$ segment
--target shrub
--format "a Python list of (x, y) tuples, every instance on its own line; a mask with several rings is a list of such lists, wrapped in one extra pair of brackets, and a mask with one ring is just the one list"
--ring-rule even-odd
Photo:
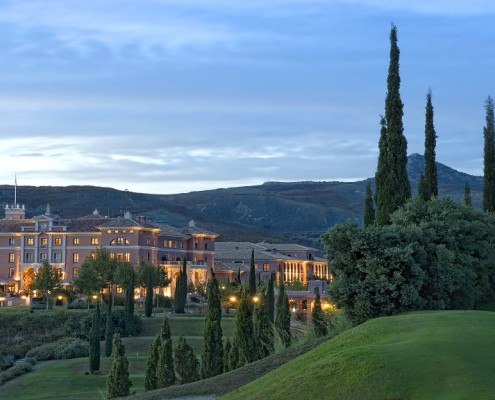
[(36, 359), (37, 361), (41, 361), (59, 359), (65, 359), (81, 357), (87, 357), (89, 354), (89, 350), (88, 343), (80, 339), (65, 338), (55, 342), (46, 344), (35, 348), (29, 351), (26, 355), (26, 357)]
[(23, 362), (16, 364), (10, 368), (0, 373), (0, 385), (2, 385), (7, 382), (19, 376), (32, 371), (33, 368), (31, 364), (27, 362)]
[(4, 370), (10, 368), (14, 363), (14, 356), (13, 356), (9, 354), (0, 354), (0, 370)]

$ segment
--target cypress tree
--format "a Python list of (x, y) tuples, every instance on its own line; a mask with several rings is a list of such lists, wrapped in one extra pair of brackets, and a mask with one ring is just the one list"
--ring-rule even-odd
[(284, 283), (281, 280), (279, 287), (279, 294), (277, 302), (277, 306), (275, 322), (275, 327), (280, 338), (282, 342), (286, 348), (290, 347), (291, 343), (290, 318), (291, 319), (289, 304), (287, 295), (286, 295)]
[(404, 204), (410, 196), (410, 187), (407, 172), (407, 142), (403, 134), (403, 105), (400, 95), (399, 57), (400, 53), (397, 43), (397, 26), (392, 25), (390, 36), (390, 60), (387, 81), (387, 93), (385, 103), (385, 116), (381, 123), (381, 130), (379, 146), (379, 156), (376, 177), (376, 205), (377, 209), (376, 216), (376, 223), (381, 226), (389, 223), (391, 213)]
[(166, 340), (171, 340), (171, 333), (169, 321), (168, 317), (165, 314), (162, 321), (162, 324), (160, 330), (160, 337), (162, 342), (164, 342)]
[(163, 388), (171, 386), (175, 384), (176, 380), (173, 358), (172, 340), (169, 339), (162, 342), (159, 349), (159, 355), (158, 364), (156, 372), (157, 384), (158, 388)]
[(105, 337), (105, 356), (108, 357), (112, 354), (113, 340), (113, 331), (114, 325), (113, 327), (112, 310), (112, 302), (113, 296), (110, 290), (108, 299), (107, 310), (106, 320)]
[(367, 227), (373, 225), (375, 220), (375, 211), (373, 201), (371, 186), (369, 182), (368, 181), (366, 188), (366, 195), (365, 202), (364, 217), (363, 221), (364, 223), (364, 227)]
[(249, 277), (249, 295), (254, 296), (256, 293), (256, 279), (255, 270), (254, 253), (254, 249), (252, 249), (251, 256), (250, 266)]
[(187, 299), (187, 262), (185, 258), (183, 259), (182, 272), (182, 276), (181, 285), (182, 283), (181, 296), (182, 296), (181, 301), (183, 305), (183, 308), (185, 308)]
[(431, 197), (428, 190), (427, 183), (425, 176), (422, 173), (418, 182), (418, 198), (424, 201), (428, 201)]
[(328, 328), (325, 320), (325, 316), (322, 310), (319, 289), (320, 288), (316, 287), (316, 294), (314, 306), (312, 312), (312, 317), (314, 332), (317, 337), (325, 336), (328, 332)]
[(134, 333), (134, 297), (135, 279), (135, 275), (134, 271), (132, 267), (130, 267), (129, 272), (129, 278), (128, 287), (126, 288), (125, 299), (124, 312), (125, 324), (124, 331), (126, 336), (133, 335)]
[(146, 281), (146, 286), (145, 305), (144, 303), (145, 309), (145, 316), (149, 318), (152, 314), (153, 300), (153, 270), (151, 266), (147, 266)]
[(272, 273), (268, 282), (266, 298), (266, 311), (269, 322), (272, 324), (274, 323), (275, 305), (274, 291), (274, 287), (275, 275)]
[(494, 106), (493, 99), (489, 96), (486, 101), (485, 105), (486, 115), (486, 124), (483, 130), (484, 136), (484, 176), (483, 197), (483, 201), (482, 203), (484, 211), (491, 212), (495, 211), (495, 133), (494, 110)]
[(90, 367), (90, 372), (93, 373), (100, 370), (100, 365), (100, 313), (99, 300), (96, 303), (96, 310), (93, 316), (91, 329), (90, 336), (89, 359)]
[(176, 283), (174, 299), (174, 303), (175, 313), (185, 313), (185, 308), (187, 296), (187, 262), (184, 257), (182, 266), (176, 279)]
[(145, 371), (145, 380), (144, 385), (146, 391), (158, 389), (158, 385), (156, 373), (158, 365), (159, 359), (159, 353), (161, 342), (160, 335), (156, 335), (150, 347), (147, 363)]
[(205, 320), (204, 337), (204, 347), (203, 351), (201, 372), (202, 378), (209, 378), (223, 373), (223, 347), (221, 321), (221, 296), (218, 281), (215, 276), (213, 271), (210, 272), (212, 276), (207, 285), (207, 312)]
[(470, 186), (468, 181), (465, 181), (464, 190), (464, 204), (465, 206), (472, 207), (472, 202)]
[(230, 370), (229, 365), (229, 357), (231, 350), (232, 344), (229, 337), (228, 337), (225, 344), (224, 349), (223, 357), (224, 357), (223, 361), (224, 367), (224, 372), (228, 372)]
[(234, 338), (231, 345), (230, 351), (228, 357), (228, 367), (229, 371), (237, 369), (239, 362), (239, 357), (238, 342), (237, 337), (234, 337)]
[(425, 188), (426, 190), (424, 196), (427, 201), (434, 197), (438, 197), (437, 169), (436, 168), (436, 153), (435, 151), (437, 138), (434, 126), (434, 114), (432, 102), (432, 92), (429, 90), (426, 97), (427, 101), (425, 119), (425, 150), (424, 154), (425, 164)]
[(125, 349), (121, 341), (119, 333), (115, 333), (113, 337), (113, 352), (114, 354), (112, 364), (107, 379), (108, 398), (124, 397), (129, 395), (132, 384), (129, 378), (128, 363), (127, 357), (125, 355)]
[(268, 305), (268, 297), (264, 296), (263, 300), (259, 306), (255, 308), (254, 317), (254, 336), (256, 340), (256, 345), (258, 350), (259, 358), (263, 358), (266, 357), (274, 352), (274, 336), (273, 325), (270, 321), (268, 317), (267, 309)]
[(239, 266), (237, 273), (237, 281), (240, 286), (241, 283), (241, 273), (240, 268)]
[(254, 335), (253, 312), (253, 307), (251, 303), (251, 299), (246, 294), (241, 297), (236, 314), (236, 333), (239, 356), (239, 364), (245, 365), (257, 359), (258, 350), (256, 346)]
[(191, 346), (187, 343), (185, 338), (181, 335), (178, 340), (177, 346), (174, 350), (174, 361), (175, 369), (177, 373), (178, 377), (178, 383), (183, 384), (199, 380), (199, 370), (198, 372), (199, 365), (198, 361)]

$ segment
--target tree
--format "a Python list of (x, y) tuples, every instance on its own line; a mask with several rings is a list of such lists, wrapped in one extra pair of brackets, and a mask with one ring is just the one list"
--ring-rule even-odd
[(134, 321), (133, 317), (134, 315), (134, 299), (135, 277), (135, 273), (134, 269), (131, 264), (127, 263), (123, 263), (116, 272), (116, 282), (124, 289), (125, 293), (124, 313), (125, 323), (124, 332), (125, 336), (133, 335), (134, 331), (133, 323)]
[(106, 319), (105, 334), (105, 356), (108, 357), (111, 355), (113, 346), (113, 327), (114, 329), (112, 314), (113, 293), (111, 291), (108, 296), (107, 311)]
[(231, 345), (230, 351), (228, 355), (228, 370), (230, 371), (234, 370), (238, 368), (239, 360), (239, 351), (237, 342), (237, 338), (235, 335)]
[(125, 354), (125, 348), (121, 341), (119, 333), (115, 333), (113, 339), (113, 353), (114, 355), (112, 363), (107, 379), (107, 383), (108, 397), (111, 398), (124, 397), (129, 395), (132, 384), (129, 378), (128, 364), (128, 360)]
[(286, 296), (285, 287), (283, 281), (281, 281), (279, 287), (279, 295), (277, 301), (277, 305), (275, 321), (275, 327), (280, 338), (282, 342), (286, 348), (290, 347), (291, 343), (290, 318), (291, 319), (289, 304), (287, 294)]
[(178, 375), (178, 383), (183, 384), (199, 380), (199, 363), (196, 357), (192, 348), (186, 341), (185, 337), (181, 335), (178, 340), (177, 346), (174, 351), (174, 361), (175, 369)]
[(145, 317), (151, 317), (152, 313), (153, 303), (153, 289), (156, 287), (160, 287), (168, 285), (169, 281), (166, 276), (165, 271), (160, 266), (156, 266), (152, 264), (142, 261), (136, 272), (136, 276), (138, 284), (146, 289), (145, 302)]
[(273, 323), (269, 319), (268, 312), (268, 296), (264, 296), (259, 306), (255, 308), (254, 317), (254, 336), (256, 339), (258, 350), (259, 358), (263, 358), (266, 357), (274, 352), (274, 338)]
[(229, 357), (231, 350), (232, 345), (231, 341), (229, 337), (227, 337), (227, 339), (225, 343), (223, 355), (224, 359), (223, 358), (224, 372), (228, 372), (230, 370), (229, 365)]
[(165, 314), (162, 320), (162, 324), (160, 330), (160, 337), (162, 341), (169, 340), (171, 340), (171, 332), (170, 328), (169, 319)]
[(435, 151), (437, 138), (434, 126), (434, 114), (432, 102), (432, 92), (429, 90), (426, 97), (427, 101), (425, 119), (425, 150), (424, 154), (425, 164), (425, 190), (424, 197), (429, 200), (433, 197), (438, 197), (437, 169), (436, 168), (436, 155)]
[(175, 313), (185, 313), (185, 308), (187, 297), (187, 262), (184, 257), (182, 267), (179, 272), (179, 274), (176, 280), (176, 284), (174, 298), (174, 303)]
[(44, 297), (46, 304), (46, 311), (49, 307), (49, 302), (54, 290), (60, 288), (61, 284), (61, 277), (56, 269), (54, 268), (45, 260), (42, 264), (37, 270), (35, 274), (34, 279), (30, 287), (31, 290), (37, 290)]
[(328, 327), (325, 318), (324, 312), (322, 311), (321, 304), (319, 289), (320, 288), (316, 287), (316, 294), (314, 306), (312, 311), (312, 315), (313, 327), (315, 334), (318, 337), (325, 336), (328, 332)]
[(100, 365), (100, 312), (99, 301), (97, 301), (95, 313), (93, 314), (90, 335), (89, 357), (90, 371), (92, 373), (99, 371)]
[(375, 211), (374, 207), (371, 187), (369, 182), (368, 181), (366, 188), (365, 208), (364, 211), (364, 220), (363, 218), (364, 226), (366, 227), (374, 224), (375, 218)]
[(272, 324), (274, 323), (275, 308), (274, 287), (275, 278), (275, 274), (272, 273), (270, 276), (267, 287), (266, 300), (266, 311), (269, 322)]
[(431, 197), (429, 194), (426, 180), (425, 176), (421, 173), (420, 178), (418, 182), (418, 198), (424, 201), (428, 201)]
[(207, 304), (208, 308), (205, 320), (204, 337), (204, 346), (202, 360), (202, 366), (201, 370), (202, 378), (209, 378), (223, 373), (223, 345), (222, 338), (221, 315), (221, 297), (218, 282), (213, 271), (210, 272), (212, 276), (207, 285)]
[(385, 103), (385, 118), (380, 122), (382, 126), (379, 145), (379, 157), (376, 178), (377, 211), (376, 216), (377, 225), (389, 224), (391, 213), (403, 205), (410, 196), (410, 186), (407, 173), (407, 142), (403, 134), (403, 105), (400, 95), (399, 57), (400, 53), (397, 43), (397, 26), (392, 25), (390, 36), (390, 60), (387, 81), (387, 93)]
[(464, 190), (464, 205), (470, 207), (472, 207), (472, 200), (470, 186), (468, 181), (465, 181)]
[(171, 338), (166, 340), (162, 340), (159, 350), (159, 358), (156, 375), (157, 379), (157, 384), (159, 388), (163, 388), (168, 387), (176, 383), (176, 379), (173, 358), (172, 352), (173, 352)]
[(98, 274), (96, 270), (91, 264), (83, 263), (82, 267), (80, 268), (78, 276), (75, 278), (74, 283), (77, 292), (82, 294), (87, 297), (87, 302), (88, 310), (90, 307), (90, 300), (92, 296), (100, 292), (101, 289), (104, 284), (99, 280)]
[(258, 355), (258, 350), (256, 347), (256, 343), (254, 334), (253, 313), (253, 306), (249, 295), (244, 294), (240, 300), (236, 314), (236, 335), (239, 354), (239, 364), (242, 365), (250, 363), (256, 360)]
[(255, 270), (254, 253), (254, 249), (252, 249), (251, 256), (250, 266), (249, 277), (249, 295), (254, 296), (256, 293), (256, 274)]
[(158, 389), (158, 385), (156, 373), (158, 365), (159, 359), (159, 352), (161, 344), (161, 340), (160, 335), (157, 334), (154, 339), (150, 347), (147, 363), (145, 371), (145, 380), (144, 385), (146, 391)]
[(483, 198), (482, 205), (484, 211), (491, 212), (495, 211), (495, 132), (494, 109), (494, 104), (493, 99), (489, 96), (486, 101), (485, 105), (486, 115), (486, 123), (483, 130), (484, 138), (484, 175)]

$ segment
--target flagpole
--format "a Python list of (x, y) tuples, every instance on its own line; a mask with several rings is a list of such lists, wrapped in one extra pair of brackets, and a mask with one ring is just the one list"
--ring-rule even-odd
[(14, 208), (17, 208), (17, 182), (16, 173), (15, 176), (15, 189), (14, 204)]

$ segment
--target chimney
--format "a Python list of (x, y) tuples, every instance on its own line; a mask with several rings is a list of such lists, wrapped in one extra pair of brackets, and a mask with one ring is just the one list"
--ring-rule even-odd
[(99, 215), (99, 213), (98, 209), (96, 209), (93, 211), (93, 215)]
[(195, 227), (195, 223), (193, 219), (192, 218), (189, 222), (189, 227)]
[[(124, 219), (132, 219), (132, 214), (128, 211), (127, 210), (124, 214)], [(137, 218), (141, 218), (143, 217), (139, 217)]]

